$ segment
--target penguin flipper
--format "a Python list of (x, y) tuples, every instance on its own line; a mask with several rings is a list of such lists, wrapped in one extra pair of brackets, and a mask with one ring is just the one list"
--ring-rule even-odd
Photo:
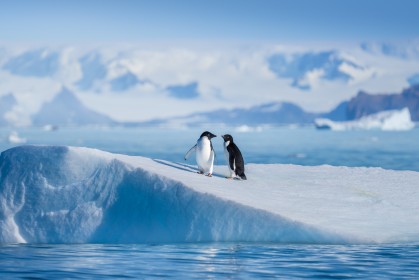
[(185, 160), (189, 159), (188, 158), (192, 153), (193, 152), (197, 151), (196, 150), (197, 144), (196, 144), (185, 154), (184, 159)]
[(214, 155), (214, 159), (218, 158), (216, 156), (216, 154), (211, 141), (210, 142), (211, 151), (212, 151)]

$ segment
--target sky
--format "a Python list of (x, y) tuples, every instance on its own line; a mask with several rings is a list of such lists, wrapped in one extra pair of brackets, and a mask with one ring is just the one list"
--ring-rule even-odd
[(165, 0), (146, 1), (138, 0), (74, 0), (70, 1), (56, 0), (0, 0), (0, 42), (38, 42), (61, 43), (98, 42), (140, 42), (146, 40), (202, 40), (263, 41), (340, 40), (344, 41), (359, 40), (390, 40), (409, 39), (418, 35), (419, 18), (417, 14), (419, 2), (414, 0), (213, 0), (209, 1), (199, 0), (185, 0), (181, 1)]

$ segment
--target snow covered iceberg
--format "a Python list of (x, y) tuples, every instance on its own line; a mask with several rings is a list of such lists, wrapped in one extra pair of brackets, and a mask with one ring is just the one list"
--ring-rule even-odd
[(418, 172), (385, 170), (378, 168), (355, 168), (326, 166), (310, 167), (291, 165), (264, 165), (248, 164), (247, 169), (248, 181), (226, 180), (223, 176), (226, 166), (216, 166), (214, 177), (210, 178), (196, 174), (195, 167), (184, 164), (116, 154), (85, 148), (50, 146), (22, 146), (4, 151), (0, 157), (0, 243), (84, 243), (88, 242), (129, 243), (247, 241), (301, 243), (339, 243), (406, 242), (419, 240), (419, 205)]
[(412, 123), (410, 112), (408, 108), (406, 108), (399, 110), (392, 110), (384, 111), (362, 117), (356, 120), (352, 121), (338, 122), (323, 118), (319, 118), (314, 121), (317, 128), (322, 129), (341, 130), (351, 130), (362, 129), (366, 130), (371, 129), (378, 129), (388, 131), (396, 131), (409, 130), (415, 127), (414, 121)]

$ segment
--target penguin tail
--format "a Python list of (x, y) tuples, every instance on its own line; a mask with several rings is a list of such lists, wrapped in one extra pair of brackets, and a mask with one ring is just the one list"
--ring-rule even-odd
[(239, 175), (242, 180), (247, 180), (247, 178), (245, 174), (243, 173), (240, 175)]

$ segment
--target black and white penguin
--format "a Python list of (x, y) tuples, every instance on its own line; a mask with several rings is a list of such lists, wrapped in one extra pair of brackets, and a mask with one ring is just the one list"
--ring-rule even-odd
[(199, 139), (197, 140), (197, 144), (192, 147), (186, 154), (184, 158), (186, 161), (192, 152), (196, 151), (196, 161), (199, 169), (198, 173), (203, 174), (207, 173), (207, 176), (211, 177), (213, 172), (213, 166), (215, 155), (211, 139), (217, 136), (207, 131), (206, 131), (201, 134)]
[(247, 180), (246, 176), (244, 172), (245, 171), (244, 166), (244, 162), (243, 157), (239, 149), (235, 143), (233, 142), (233, 138), (231, 135), (227, 134), (222, 136), (225, 142), (224, 143), (224, 150), (226, 158), (230, 172), (230, 177), (226, 177), (230, 179), (233, 178), (237, 176), (241, 178), (243, 180)]

